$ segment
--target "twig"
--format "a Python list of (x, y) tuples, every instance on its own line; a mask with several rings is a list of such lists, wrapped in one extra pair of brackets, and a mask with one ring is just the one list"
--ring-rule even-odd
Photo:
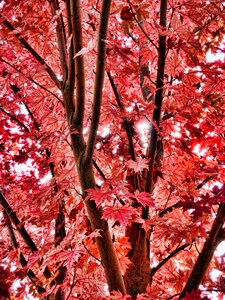
[(99, 259), (91, 253), (89, 249), (86, 247), (84, 243), (82, 243), (82, 244), (85, 249), (90, 255), (91, 256), (96, 260), (100, 262), (102, 264), (101, 260)]
[(94, 166), (100, 175), (104, 180), (108, 180), (107, 179), (103, 172), (98, 165), (94, 159), (92, 159), (92, 162)]
[(68, 300), (70, 296), (72, 293), (74, 286), (75, 288), (76, 274), (76, 270), (74, 267), (74, 271), (72, 283), (70, 285), (70, 290), (66, 298), (66, 300)]
[(180, 293), (176, 293), (178, 294), (174, 294), (174, 295), (167, 298), (166, 300), (170, 300), (180, 295)]

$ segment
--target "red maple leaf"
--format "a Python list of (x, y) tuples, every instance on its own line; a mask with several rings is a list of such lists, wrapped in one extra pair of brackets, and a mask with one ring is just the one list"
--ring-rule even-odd
[(128, 223), (136, 213), (136, 211), (134, 208), (126, 206), (122, 206), (124, 207), (108, 207), (104, 208), (103, 217), (104, 219), (108, 219), (112, 220), (116, 222), (117, 221), (119, 222), (121, 226), (126, 226)]

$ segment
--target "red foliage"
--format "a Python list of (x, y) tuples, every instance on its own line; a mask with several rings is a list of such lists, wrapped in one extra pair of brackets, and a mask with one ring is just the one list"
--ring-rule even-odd
[[(83, 45), (75, 45), (68, 3), (77, 1), (14, 1), (10, 0), (0, 3), (0, 172), (1, 192), (12, 211), (8, 212), (1, 201), (0, 209), (9, 215), (0, 214), (0, 296), (7, 298), (12, 281), (20, 280), (20, 289), (10, 291), (14, 298), (51, 294), (61, 289), (69, 299), (130, 299), (129, 295), (125, 296), (115, 291), (109, 296), (100, 254), (94, 240), (102, 238), (102, 230), (90, 230), (97, 223), (87, 204), (96, 205), (106, 229), (109, 228), (123, 276), (131, 265), (137, 236), (144, 232), (150, 241), (149, 254), (151, 267), (155, 271), (147, 288), (137, 299), (167, 299), (181, 293), (209, 234), (219, 206), (225, 202), (225, 139), (224, 135), (225, 111), (224, 25), (225, 21), (224, 4), (220, 1), (167, 1), (167, 25), (163, 27), (160, 17), (160, 1), (134, 0), (127, 5), (121, 0), (112, 1), (107, 39), (99, 40), (106, 45), (106, 74), (102, 94), (101, 111), (98, 128), (92, 129), (96, 115), (92, 115), (96, 73), (95, 62), (104, 62), (104, 53), (97, 57), (100, 2), (83, 0), (81, 5)], [(65, 97), (66, 85), (70, 78), (70, 71), (75, 82), (79, 82), (79, 60), (84, 56), (85, 92), (85, 104), (78, 107), (80, 116), (66, 115), (68, 106)], [(87, 188), (79, 181), (83, 170), (85, 183), (89, 180), (89, 170), (78, 169), (83, 156), (73, 158), (74, 146), (88, 145), (93, 129), (96, 134), (94, 153), (91, 159), (95, 182)], [(202, 289), (206, 295), (208, 290), (218, 289), (221, 298), (225, 293), (221, 283), (224, 278), (224, 259), (220, 264), (214, 256), (202, 282)], [(165, 71), (161, 80), (163, 88), (156, 87), (159, 71), (160, 40), (166, 39)], [(78, 86), (72, 86), (71, 93), (73, 110), (79, 100)], [(185, 299), (208, 299), (198, 290), (185, 295)], [(214, 283), (211, 277), (212, 269), (223, 272)], [(220, 242), (225, 238), (222, 228), (215, 238), (215, 243)], [(162, 105), (158, 107), (156, 96), (162, 91)], [(154, 134), (163, 145), (161, 150), (154, 142)], [(77, 120), (82, 115), (82, 126), (73, 127)], [(14, 212), (18, 217), (18, 225), (11, 219)], [(73, 142), (82, 131), (79, 145)], [(28, 242), (26, 234), (30, 236), (36, 248)], [(13, 274), (6, 271), (5, 266), (16, 270)], [(133, 240), (127, 233), (134, 228)], [(154, 119), (160, 110), (160, 122)], [(77, 65), (70, 68), (75, 60)]]

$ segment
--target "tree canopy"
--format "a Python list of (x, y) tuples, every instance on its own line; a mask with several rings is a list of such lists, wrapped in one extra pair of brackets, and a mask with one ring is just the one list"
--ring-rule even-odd
[(224, 132), (225, 120), (225, 46), (224, 42), (225, 24), (224, 2), (217, 0), (152, 0), (96, 0), (1, 0), (0, 5), (0, 230), (0, 299), (28, 299), (31, 295), (36, 298), (61, 300), (72, 299), (209, 299), (214, 291), (218, 300), (224, 298), (225, 255), (215, 256), (218, 245), (225, 240), (225, 136)]

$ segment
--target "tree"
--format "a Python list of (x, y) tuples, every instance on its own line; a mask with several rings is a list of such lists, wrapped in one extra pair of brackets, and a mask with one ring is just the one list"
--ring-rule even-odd
[[(32, 1), (6, 0), (1, 2), (0, 64), (1, 80), (1, 142), (0, 146), (1, 182), (1, 269), (4, 274), (3, 289), (7, 298), (11, 294), (17, 299), (23, 299), (27, 294), (46, 299), (130, 299), (206, 299), (211, 291), (216, 291), (220, 300), (224, 294), (224, 256), (215, 257), (215, 249), (224, 240), (225, 200), (224, 112), (224, 64), (220, 59), (210, 62), (207, 58), (209, 53), (224, 53), (224, 4), (220, 1), (180, 1), (174, 0), (148, 1), (38, 0)], [(220, 273), (215, 282), (211, 275), (213, 269)], [(12, 284), (19, 279), (20, 285), (16, 290)]]

